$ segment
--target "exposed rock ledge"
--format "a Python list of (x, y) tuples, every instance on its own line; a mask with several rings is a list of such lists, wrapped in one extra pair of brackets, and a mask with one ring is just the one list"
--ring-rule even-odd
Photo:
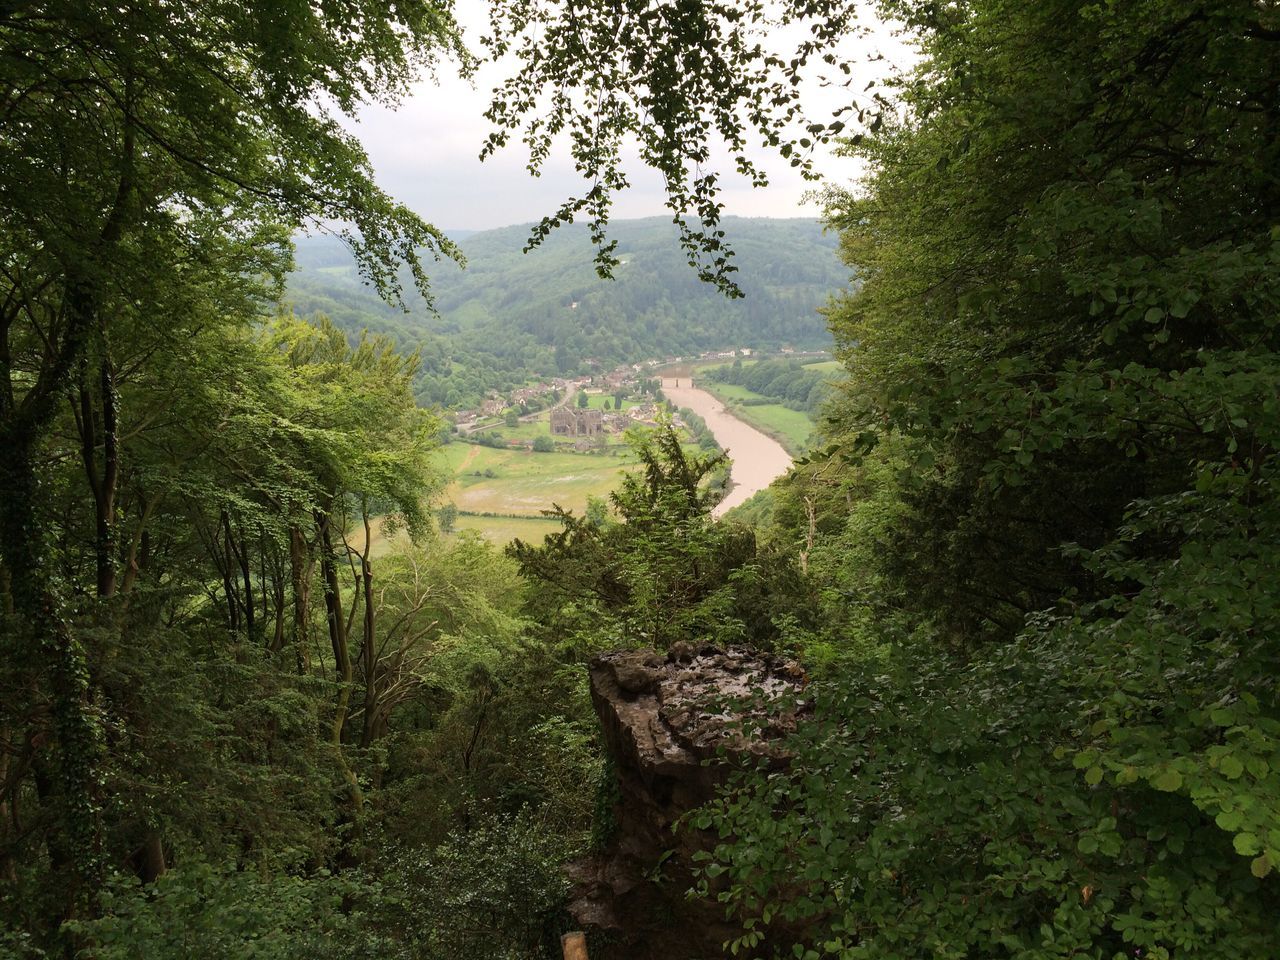
[[(597, 657), (590, 665), (591, 694), (616, 775), (615, 833), (607, 850), (569, 866), (575, 890), (569, 908), (577, 921), (595, 934), (592, 960), (661, 958), (675, 960), (721, 956), (720, 944), (734, 934), (717, 902), (688, 901), (682, 895), (691, 883), (692, 853), (709, 846), (710, 839), (689, 828), (673, 834), (672, 825), (681, 815), (711, 799), (731, 766), (719, 752), (723, 746), (731, 758), (764, 757), (775, 763), (786, 762), (776, 742), (796, 726), (795, 698), (804, 683), (796, 664), (748, 649), (678, 645), (665, 655), (650, 650), (617, 652)], [(749, 735), (741, 735), (744, 719)]]

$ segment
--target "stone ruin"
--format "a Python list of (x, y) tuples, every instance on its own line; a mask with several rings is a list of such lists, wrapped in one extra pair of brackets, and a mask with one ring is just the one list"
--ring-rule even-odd
[(550, 430), (552, 434), (566, 436), (598, 436), (603, 430), (604, 420), (602, 411), (593, 409), (576, 409), (563, 405), (553, 409), (550, 418)]
[(803, 674), (795, 663), (744, 648), (678, 645), (665, 655), (649, 650), (615, 652), (595, 658), (590, 665), (590, 688), (616, 778), (613, 838), (606, 849), (568, 866), (573, 888), (569, 910), (575, 921), (592, 934), (592, 960), (685, 960), (722, 956), (721, 944), (741, 931), (725, 921), (723, 908), (715, 899), (687, 900), (683, 894), (693, 883), (693, 853), (710, 847), (714, 839), (686, 826), (674, 833), (673, 825), (682, 815), (712, 799), (737, 759), (762, 759), (774, 765), (787, 762), (778, 742), (794, 729), (802, 704)]

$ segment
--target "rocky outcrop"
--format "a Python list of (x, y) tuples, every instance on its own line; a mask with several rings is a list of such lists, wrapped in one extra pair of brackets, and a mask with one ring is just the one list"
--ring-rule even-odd
[(722, 907), (713, 900), (687, 900), (683, 895), (692, 883), (693, 853), (710, 845), (711, 839), (688, 827), (674, 833), (673, 824), (685, 813), (711, 799), (736, 760), (754, 759), (777, 765), (787, 762), (779, 741), (795, 727), (804, 679), (794, 663), (744, 648), (679, 646), (664, 655), (650, 651), (625, 651), (598, 656), (590, 666), (591, 694), (616, 777), (613, 836), (606, 850), (569, 867), (575, 890), (569, 909), (579, 923), (593, 932), (593, 960), (661, 958), (675, 960), (721, 956), (720, 945), (735, 932), (724, 920)]

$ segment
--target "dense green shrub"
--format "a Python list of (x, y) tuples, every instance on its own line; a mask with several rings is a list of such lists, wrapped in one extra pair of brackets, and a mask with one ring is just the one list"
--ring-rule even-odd
[(99, 960), (240, 960), (305, 960), (309, 958), (352, 958), (364, 956), (364, 918), (359, 911), (343, 910), (343, 901), (357, 890), (352, 883), (324, 875), (309, 879), (219, 868), (199, 863), (173, 870), (145, 889), (132, 877), (116, 876), (102, 896), (104, 913), (100, 919), (69, 924), (83, 946), (79, 954)]
[(438, 846), (391, 850), (380, 862), (379, 898), (373, 905), (378, 925), (398, 946), (384, 956), (416, 960), (452, 960), (459, 957), (482, 957), (497, 960), (529, 960), (550, 955), (548, 945), (556, 942), (560, 910), (569, 887), (559, 865), (577, 851), (565, 847), (562, 839), (526, 810), (512, 815), (494, 815), (475, 807), (467, 810), (467, 825), (452, 832)]

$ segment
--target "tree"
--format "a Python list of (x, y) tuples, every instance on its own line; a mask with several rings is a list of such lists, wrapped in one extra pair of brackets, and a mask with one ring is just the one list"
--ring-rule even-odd
[(555, 442), (551, 436), (544, 434), (540, 434), (532, 441), (532, 449), (536, 452), (555, 452)]
[(1276, 312), (1280, 299), (1276, 128), (1257, 119), (1276, 102), (1279, 54), (1273, 13), (1248, 2), (1094, 6), (1067, 0), (1032, 6), (987, 0), (955, 8), (891, 4), (920, 34), (927, 60), (901, 83), (904, 110), (855, 146), (872, 165), (865, 198), (832, 194), (833, 215), (862, 282), (829, 312), (851, 375), (829, 413), (834, 439), (778, 493), (779, 537), (801, 544), (820, 591), (846, 608), (829, 640), (849, 662), (830, 685), (815, 687), (816, 717), (796, 741), (792, 776), (760, 771), (699, 821), (725, 838), (707, 874), (741, 912), (749, 944), (775, 919), (814, 949), (847, 956), (913, 956), (927, 942), (959, 955), (1268, 955), (1276, 952), (1278, 750), (1274, 672), (1279, 627), (1271, 569), (1280, 561)]
[(609, 505), (607, 501), (599, 497), (589, 496), (587, 502), (587, 506), (584, 512), (584, 522), (593, 527), (601, 527), (609, 520)]
[[(0, 442), (7, 452), (0, 473), (0, 550), (17, 629), (6, 632), (6, 658), (29, 672), (21, 698), (9, 701), (5, 725), (29, 730), (35, 702), (50, 697), (49, 729), (30, 733), (56, 750), (56, 771), (49, 780), (62, 826), (52, 838), (51, 857), (81, 878), (69, 899), (91, 898), (101, 882), (101, 738), (87, 699), (84, 645), (63, 616), (63, 588), (53, 571), (39, 508), (42, 465), (60, 400), (75, 382), (102, 429), (84, 435), (86, 468), (93, 478), (99, 513), (98, 594), (111, 598), (117, 545), (111, 489), (120, 476), (113, 335), (134, 310), (154, 310), (186, 288), (191, 267), (212, 265), (223, 296), (249, 297), (253, 279), (284, 265), (267, 266), (267, 251), (283, 247), (281, 231), (313, 222), (350, 222), (344, 231), (369, 279), (394, 299), (400, 292), (397, 268), (404, 263), (425, 290), (420, 251), (451, 256), (457, 252), (437, 231), (375, 187), (359, 144), (334, 123), (332, 110), (350, 112), (361, 100), (393, 98), (412, 75), (442, 54), (463, 56), (451, 19), (435, 9), (364, 2), (324, 13), (305, 3), (276, 4), (266, 18), (257, 10), (153, 2), (101, 9), (54, 0), (12, 7), (0, 21), (5, 111), (0, 159), (0, 207), (6, 263), (0, 331)], [(251, 271), (245, 248), (261, 262)]]
[(647, 644), (662, 649), (680, 641), (771, 639), (776, 627), (767, 617), (746, 616), (755, 603), (754, 539), (746, 529), (713, 521), (709, 513), (720, 493), (709, 490), (708, 480), (724, 456), (701, 457), (686, 453), (676, 432), (669, 427), (631, 438), (641, 469), (625, 475), (610, 500), (618, 522), (609, 522), (601, 503), (591, 503), (584, 518), (557, 508), (553, 515), (563, 523), (564, 530), (547, 536), (541, 547), (515, 540), (508, 551), (519, 563), (522, 574), (537, 586), (530, 599), (532, 620), (559, 642), (587, 646)]
[(578, 409), (586, 409), (589, 404), (589, 399), (587, 395), (584, 391), (579, 391), (577, 401), (576, 401)]
[(451, 502), (443, 505), (437, 511), (437, 518), (440, 531), (444, 533), (449, 533), (453, 532), (456, 522), (458, 514), (458, 508)]

